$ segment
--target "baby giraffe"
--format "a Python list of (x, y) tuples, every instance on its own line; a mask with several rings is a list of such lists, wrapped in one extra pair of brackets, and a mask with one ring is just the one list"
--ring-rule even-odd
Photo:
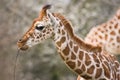
[(86, 43), (80, 38), (79, 38), (75, 35), (71, 25), (68, 20), (59, 13), (52, 13), (47, 10), (50, 9), (51, 5), (45, 5), (40, 12), (40, 13), (39, 17), (34, 20), (32, 25), (31, 27), (23, 36), (17, 43), (19, 49), (22, 50), (26, 50), (34, 45), (38, 44), (45, 40), (49, 38), (53, 39), (53, 40), (60, 55), (65, 63), (68, 67), (79, 75), (83, 78), (87, 80), (120, 80), (120, 64), (113, 55), (111, 55), (105, 51), (100, 47), (96, 47)]

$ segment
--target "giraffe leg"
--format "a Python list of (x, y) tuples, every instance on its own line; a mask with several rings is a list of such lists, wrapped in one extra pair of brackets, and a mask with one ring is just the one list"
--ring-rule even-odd
[(86, 80), (83, 78), (79, 75), (78, 74), (77, 80)]

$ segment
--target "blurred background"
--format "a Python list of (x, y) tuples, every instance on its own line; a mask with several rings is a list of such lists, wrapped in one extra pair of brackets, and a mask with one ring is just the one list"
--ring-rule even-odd
[[(81, 37), (82, 38), (86, 37), (85, 36), (93, 26), (98, 25), (104, 22), (105, 22), (112, 17), (116, 11), (120, 6), (120, 0), (0, 0), (0, 80), (13, 80), (13, 74), (15, 62), (15, 58), (17, 53), (17, 47), (16, 43), (18, 39), (20, 39), (25, 32), (31, 26), (33, 19), (37, 17), (42, 6), (45, 4), (49, 3), (53, 5), (52, 9), (50, 10), (53, 12), (59, 12), (63, 14), (67, 19), (71, 21), (72, 25), (74, 25), (74, 29), (77, 35)], [(52, 41), (53, 40), (47, 40), (45, 42), (33, 47), (27, 51), (23, 52), (21, 52), (19, 57), (18, 59), (16, 71), (16, 80), (76, 80), (77, 76), (74, 72), (70, 71), (63, 62), (56, 50), (56, 49)]]

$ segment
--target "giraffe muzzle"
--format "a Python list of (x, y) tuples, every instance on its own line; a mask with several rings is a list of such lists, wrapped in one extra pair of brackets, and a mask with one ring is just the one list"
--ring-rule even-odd
[(20, 39), (17, 43), (18, 49), (22, 50), (23, 51), (27, 50), (29, 48), (28, 45), (25, 44), (26, 42)]

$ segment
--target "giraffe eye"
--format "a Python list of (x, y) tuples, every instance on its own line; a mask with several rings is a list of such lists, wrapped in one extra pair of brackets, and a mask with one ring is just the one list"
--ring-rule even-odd
[(38, 30), (44, 30), (42, 29), (46, 26), (41, 26), (37, 25), (36, 28)]

